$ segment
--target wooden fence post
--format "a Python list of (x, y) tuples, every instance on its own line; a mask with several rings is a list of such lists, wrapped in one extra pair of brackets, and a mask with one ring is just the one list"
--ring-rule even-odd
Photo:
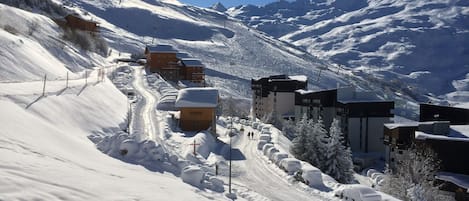
[(45, 74), (44, 79), (43, 87), (43, 91), (42, 96), (45, 96), (45, 92), (46, 84), (47, 74)]
[(69, 73), (67, 70), (66, 81), (66, 88), (70, 87), (69, 86)]
[(87, 85), (87, 82), (88, 74), (87, 70), (85, 70), (85, 85)]

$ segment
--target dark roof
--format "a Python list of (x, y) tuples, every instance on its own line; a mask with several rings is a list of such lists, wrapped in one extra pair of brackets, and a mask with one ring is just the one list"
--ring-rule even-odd
[(158, 45), (154, 46), (147, 46), (146, 49), (147, 50), (150, 52), (165, 53), (177, 53), (177, 52), (172, 46), (168, 45)]

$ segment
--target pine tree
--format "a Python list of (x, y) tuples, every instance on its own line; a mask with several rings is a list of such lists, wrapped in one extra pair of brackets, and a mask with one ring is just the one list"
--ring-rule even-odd
[(344, 146), (344, 138), (339, 124), (339, 120), (334, 119), (331, 125), (330, 132), (329, 131), (330, 136), (329, 141), (327, 145), (327, 150), (325, 155), (324, 164), (324, 172), (334, 178), (343, 183), (350, 183), (353, 178), (353, 165), (351, 151), (349, 147)]
[(305, 160), (305, 155), (307, 147), (306, 146), (307, 137), (309, 126), (309, 122), (305, 114), (300, 121), (296, 124), (295, 131), (296, 135), (294, 139), (292, 141), (292, 145), (290, 149), (290, 151), (297, 159), (301, 160)]
[(311, 119), (310, 126), (310, 131), (308, 135), (307, 141), (308, 147), (307, 151), (308, 159), (307, 161), (311, 163), (312, 165), (319, 168), (319, 169), (324, 170), (325, 158), (325, 154), (327, 150), (328, 139), (327, 130), (326, 130), (321, 117), (319, 117), (318, 121), (313, 123)]

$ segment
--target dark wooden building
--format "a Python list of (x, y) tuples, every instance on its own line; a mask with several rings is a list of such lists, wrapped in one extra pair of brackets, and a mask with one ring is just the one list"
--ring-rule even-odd
[(295, 118), (300, 119), (304, 115), (316, 121), (320, 116), (328, 130), (334, 118), (340, 119), (343, 133), (344, 133), (353, 152), (379, 152), (384, 153), (384, 147), (382, 143), (383, 135), (383, 124), (391, 122), (390, 118), (393, 117), (394, 101), (383, 101), (376, 98), (371, 93), (357, 92), (351, 86), (342, 88), (318, 91), (308, 91), (298, 90), (295, 94)]
[(86, 20), (80, 17), (76, 14), (70, 14), (66, 16), (65, 17), (65, 18), (67, 26), (73, 29), (75, 29), (92, 32), (99, 32), (99, 27), (97, 22)]
[(443, 106), (428, 104), (420, 104), (420, 122), (431, 121), (450, 121), (452, 125), (460, 125), (469, 124), (469, 109), (460, 108), (447, 106)]

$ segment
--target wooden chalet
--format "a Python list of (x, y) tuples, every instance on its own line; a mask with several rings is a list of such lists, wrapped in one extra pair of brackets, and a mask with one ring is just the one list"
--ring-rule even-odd
[(218, 106), (219, 97), (218, 90), (213, 88), (187, 88), (179, 90), (178, 96), (176, 100), (175, 105), (180, 111), (179, 124), (180, 128), (185, 131), (196, 131), (205, 130), (211, 128), (212, 133), (216, 133), (216, 110)]
[(82, 18), (76, 14), (70, 14), (64, 17), (67, 24), (66, 25), (72, 29), (76, 29), (85, 31), (94, 32), (99, 32), (99, 27), (97, 22), (86, 20)]
[(429, 104), (420, 104), (420, 122), (433, 121), (449, 121), (453, 125), (462, 125), (469, 124), (469, 109), (453, 107), (448, 106), (444, 106)]
[(158, 73), (166, 79), (171, 80), (179, 80), (179, 71), (178, 60), (176, 56), (177, 52), (172, 46), (168, 45), (157, 45), (155, 46), (147, 46), (145, 49), (145, 54), (147, 62), (146, 67), (148, 71), (154, 73)]
[(179, 60), (180, 72), (180, 79), (183, 80), (187, 80), (192, 82), (195, 83), (203, 84), (205, 80), (204, 67), (205, 67), (200, 60), (191, 58), (183, 58)]

